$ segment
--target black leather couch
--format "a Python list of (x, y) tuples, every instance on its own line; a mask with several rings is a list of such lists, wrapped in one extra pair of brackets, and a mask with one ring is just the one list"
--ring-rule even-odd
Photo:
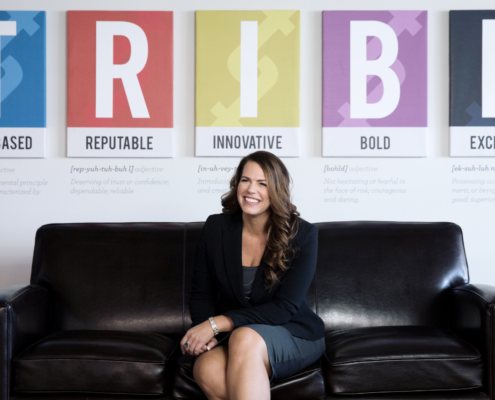
[[(190, 324), (188, 305), (194, 249), (202, 223), (133, 223), (129, 224), (60, 224), (44, 226), (37, 231), (30, 284), (0, 289), (0, 400), (15, 399), (183, 399), (204, 398), (192, 377), (190, 359), (180, 356), (178, 342)], [(305, 300), (324, 320), (327, 332), (325, 357), (292, 378), (277, 382), (272, 389), (272, 399), (346, 399), (350, 400), (423, 399), (494, 400), (495, 287), (470, 284), (461, 231), (457, 225), (448, 223), (341, 222), (319, 224), (319, 250), (316, 276)]]

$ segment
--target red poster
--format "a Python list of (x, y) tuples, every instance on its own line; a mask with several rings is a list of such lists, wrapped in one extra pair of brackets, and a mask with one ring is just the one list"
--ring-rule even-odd
[(173, 12), (158, 11), (68, 11), (68, 157), (172, 157), (173, 98)]

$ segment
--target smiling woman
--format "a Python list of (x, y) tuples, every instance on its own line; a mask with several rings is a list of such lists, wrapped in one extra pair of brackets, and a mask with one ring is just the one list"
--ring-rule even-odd
[[(294, 254), (294, 249), (290, 242), (298, 232), (300, 218), (296, 206), (291, 203), (291, 195), (290, 191), (291, 181), (290, 175), (286, 167), (278, 157), (269, 152), (259, 151), (247, 156), (242, 159), (230, 184), (230, 190), (222, 199), (223, 212), (227, 214), (234, 214), (242, 211), (243, 220), (246, 225), (243, 234), (243, 257), (245, 245), (244, 235), (258, 237), (266, 235), (262, 254), (268, 267), (264, 272), (265, 282), (270, 290), (287, 269), (286, 261), (290, 260)], [(248, 229), (251, 225), (255, 229)]]
[(322, 321), (308, 306), (304, 298), (315, 273), (318, 231), (314, 226), (300, 218), (297, 209), (291, 202), (290, 190), (291, 178), (285, 166), (279, 158), (269, 152), (259, 151), (243, 158), (230, 182), (230, 190), (222, 196), (223, 214), (209, 216), (197, 244), (190, 304), (192, 326), (181, 341), (182, 352), (198, 357), (194, 365), (194, 378), (209, 399), (270, 399), (270, 383), (295, 374), (320, 358), (324, 351), (324, 326)]

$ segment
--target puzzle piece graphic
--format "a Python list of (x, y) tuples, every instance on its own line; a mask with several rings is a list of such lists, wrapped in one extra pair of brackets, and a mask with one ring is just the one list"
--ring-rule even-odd
[(2, 77), (1, 96), (0, 102), (2, 102), (18, 87), (22, 80), (23, 76), (23, 71), (21, 65), (17, 61), (17, 60), (9, 55), (2, 63), (1, 66), (5, 73)]
[[(20, 12), (10, 11), (6, 13), (10, 15), (9, 21), (17, 21), (17, 36), (23, 29), (30, 37), (41, 27), (33, 20), (39, 13), (39, 11), (32, 12), (24, 11)], [(1, 49), (2, 49), (16, 36), (5, 36), (1, 38)]]
[(482, 108), (475, 100), (466, 110), (466, 111), (472, 118), (467, 124), (467, 126), (494, 126), (495, 119), (491, 118), (483, 118), (482, 115)]

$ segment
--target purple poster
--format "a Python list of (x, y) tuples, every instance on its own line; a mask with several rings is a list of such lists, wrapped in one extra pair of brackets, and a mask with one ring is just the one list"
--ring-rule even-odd
[(427, 114), (427, 11), (323, 11), (323, 156), (378, 157), (422, 157), (427, 155), (426, 142)]

